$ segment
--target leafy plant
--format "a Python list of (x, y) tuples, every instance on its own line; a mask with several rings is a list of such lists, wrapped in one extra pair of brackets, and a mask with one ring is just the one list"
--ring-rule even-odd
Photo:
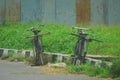
[[(45, 26), (43, 27), (39, 27), (40, 22), (33, 22), (35, 23), (22, 24), (24, 23), (19, 23), (8, 25), (0, 25), (0, 43), (1, 41), (0, 46), (2, 48), (7, 48), (22, 49), (32, 49), (32, 39), (28, 39), (24, 37), (33, 35), (33, 33), (26, 30), (27, 29), (33, 26), (36, 28), (41, 30), (40, 34), (41, 33), (49, 32), (51, 33), (50, 35), (46, 35), (41, 38), (42, 44), (44, 46), (44, 50), (48, 52), (60, 53), (67, 54), (72, 54), (74, 53), (74, 49), (77, 39), (77, 37), (71, 36), (70, 33), (77, 33), (77, 30), (74, 30), (70, 27), (64, 25), (56, 24), (45, 24)], [(120, 46), (119, 48), (120, 42), (119, 44), (120, 36), (119, 38), (120, 31), (120, 27), (118, 26), (108, 26), (110, 27), (104, 26), (91, 26), (93, 27), (89, 27), (94, 31), (88, 31), (90, 37), (104, 41), (102, 43), (96, 42), (90, 42), (88, 46), (88, 54), (108, 55), (113, 55), (120, 56), (119, 52)]]
[(25, 60), (25, 63), (29, 64), (33, 64), (31, 65), (35, 64), (35, 57), (29, 56), (31, 57), (27, 57)]
[(11, 53), (7, 54), (2, 54), (4, 55), (0, 58), (4, 60), (5, 59), (11, 61), (24, 61), (24, 56), (20, 53)]
[(113, 60), (113, 63), (111, 67), (110, 72), (112, 77), (120, 77), (120, 59), (115, 59), (117, 60)]
[(3, 54), (1, 57), (2, 60), (7, 59), (9, 57), (8, 54)]
[(18, 53), (15, 54), (14, 53), (12, 57), (14, 61), (24, 61), (25, 57), (22, 55), (24, 54)]
[(73, 73), (82, 74), (86, 74), (90, 76), (94, 76), (103, 77), (109, 77), (110, 76), (109, 73), (109, 69), (104, 68), (95, 66), (90, 64), (91, 63), (86, 63), (88, 64), (84, 64), (77, 66), (79, 65), (76, 65), (68, 66), (68, 72)]

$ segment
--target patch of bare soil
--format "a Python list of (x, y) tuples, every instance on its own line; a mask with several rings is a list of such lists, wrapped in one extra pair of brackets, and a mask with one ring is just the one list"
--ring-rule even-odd
[[(89, 77), (87, 75), (83, 74), (72, 74), (68, 73), (67, 69), (65, 68), (67, 67), (58, 67), (46, 65), (42, 66), (36, 67), (33, 68), (41, 68), (42, 72), (38, 73), (41, 74), (68, 74), (72, 76), (76, 76), (83, 75), (87, 77)], [(98, 78), (98, 80), (120, 80), (120, 79), (116, 79), (108, 78)]]
[(53, 67), (50, 67), (47, 65), (43, 66), (41, 66), (39, 67), (43, 70), (42, 74), (56, 74), (65, 73), (63, 74), (68, 73), (66, 69), (66, 68)]
[(60, 73), (64, 74), (68, 73), (66, 68), (66, 64), (64, 63), (59, 63), (51, 64), (53, 63), (48, 63), (47, 65), (35, 67), (33, 68), (40, 68), (42, 70), (41, 74), (60, 74)]

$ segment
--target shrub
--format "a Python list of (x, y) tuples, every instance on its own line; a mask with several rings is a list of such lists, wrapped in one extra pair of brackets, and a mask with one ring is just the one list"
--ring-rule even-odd
[(67, 70), (68, 68), (68, 72), (73, 73), (77, 73), (78, 74), (83, 73), (84, 69), (83, 71), (84, 68), (82, 66), (74, 65), (70, 65), (72, 66), (68, 66)]
[(8, 54), (3, 54), (1, 58), (3, 60), (8, 58), (9, 57)]
[(87, 64), (83, 64), (78, 66), (77, 65), (73, 65), (68, 67), (68, 72), (73, 73), (82, 74), (86, 74), (90, 76), (94, 76), (103, 77), (109, 77), (110, 76), (109, 73), (109, 69), (103, 68), (98, 67), (90, 64), (88, 62)]
[(7, 54), (2, 54), (4, 55), (0, 58), (4, 60), (5, 59), (11, 61), (24, 61), (24, 56), (20, 53), (11, 53)]
[(20, 53), (15, 53), (17, 54), (13, 54), (12, 59), (13, 57), (14, 61), (24, 61), (24, 56)]
[(117, 60), (114, 60), (112, 65), (110, 71), (112, 77), (120, 77), (120, 59), (115, 59)]
[(25, 58), (25, 63), (32, 65), (35, 64), (35, 57), (30, 56), (30, 57)]
[[(32, 49), (32, 45), (31, 40), (33, 39), (29, 39), (23, 38), (27, 36), (33, 35), (33, 33), (25, 30), (33, 26), (41, 30), (41, 33), (49, 32), (51, 33), (50, 35), (46, 35), (42, 37), (42, 43), (44, 47), (44, 50), (48, 52), (62, 53), (69, 54), (74, 53), (74, 49), (77, 39), (77, 37), (71, 36), (70, 33), (77, 33), (77, 30), (74, 30), (70, 27), (64, 26), (66, 25), (54, 24), (45, 24), (45, 26), (43, 27), (39, 27), (40, 22), (39, 24), (38, 22), (34, 23), (22, 24), (20, 23), (8, 25), (6, 25), (10, 23), (7, 23), (7, 21), (5, 26), (5, 24), (1, 26), (0, 24), (0, 47), (3, 48), (23, 49)], [(120, 38), (119, 36), (120, 32), (120, 27), (110, 26), (112, 27), (100, 26), (96, 27), (92, 26), (91, 29), (95, 32), (88, 31), (88, 32), (92, 38), (98, 39), (103, 41), (103, 43), (93, 42), (89, 43), (88, 49), (88, 53), (90, 54), (109, 55), (115, 55), (120, 56), (119, 52), (120, 46), (119, 48), (120, 42), (119, 44)]]

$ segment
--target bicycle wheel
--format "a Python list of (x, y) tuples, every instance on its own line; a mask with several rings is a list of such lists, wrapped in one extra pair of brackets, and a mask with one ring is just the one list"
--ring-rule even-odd
[(83, 63), (86, 63), (86, 59), (87, 49), (87, 43), (88, 42), (84, 41), (83, 46), (84, 51), (83, 52)]
[(40, 46), (36, 48), (36, 65), (43, 65), (44, 64), (43, 57), (43, 53), (41, 49), (39, 49), (43, 47), (41, 47)]
[(39, 58), (40, 64), (43, 65), (44, 64), (43, 55), (43, 51), (44, 51), (41, 43), (39, 39), (38, 42), (38, 46)]
[(81, 65), (79, 64), (83, 63), (83, 57), (82, 59), (83, 55), (82, 57), (83, 49), (83, 40), (79, 39), (76, 44), (75, 51), (75, 55), (74, 53), (75, 57), (73, 61), (73, 64), (76, 65)]
[(35, 54), (36, 52), (35, 57), (36, 57), (35, 61), (35, 65), (43, 65), (44, 64), (43, 57), (43, 49), (40, 41), (36, 35), (34, 38), (34, 44)]

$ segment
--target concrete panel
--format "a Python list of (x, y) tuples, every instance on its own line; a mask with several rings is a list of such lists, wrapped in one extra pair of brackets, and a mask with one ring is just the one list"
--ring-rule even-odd
[(55, 8), (56, 10), (55, 6), (56, 2), (55, 1), (57, 0), (42, 0), (42, 22), (50, 23), (55, 22)]
[(5, 0), (0, 0), (0, 24), (2, 24), (5, 18)]
[(70, 24), (76, 24), (76, 0), (56, 0), (56, 21), (59, 23), (66, 24), (70, 25), (68, 24), (72, 25)]
[(78, 24), (89, 24), (90, 20), (90, 0), (75, 0), (77, 1), (76, 4), (76, 18), (78, 19), (76, 19)]
[(2, 49), (0, 49), (0, 58), (3, 54), (4, 50)]
[(104, 11), (104, 0), (91, 0), (91, 21), (93, 25), (105, 24), (104, 23), (105, 21), (104, 14), (105, 16)]
[(109, 16), (107, 20), (108, 20), (108, 24), (115, 25), (120, 25), (120, 0), (107, 0), (108, 2), (108, 16)]
[(6, 0), (6, 6), (5, 4), (6, 7), (5, 12), (6, 10), (5, 16), (6, 18), (4, 19), (14, 22), (20, 21), (20, 0)]
[(41, 1), (39, 0), (21, 0), (21, 22), (27, 22), (34, 21), (38, 21), (39, 20), (40, 22), (41, 19), (41, 15), (40, 17), (41, 13), (41, 6), (40, 8)]

